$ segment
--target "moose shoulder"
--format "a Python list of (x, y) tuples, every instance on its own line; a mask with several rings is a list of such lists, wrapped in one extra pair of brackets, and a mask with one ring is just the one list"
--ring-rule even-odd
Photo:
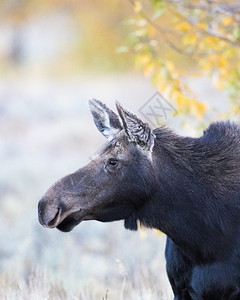
[(70, 231), (83, 220), (95, 220), (106, 222), (123, 219), (126, 229), (137, 230), (138, 222), (145, 226), (159, 229), (167, 235), (166, 254), (167, 272), (176, 300), (240, 300), (240, 236), (239, 232), (240, 218), (240, 128), (236, 125), (229, 122), (213, 123), (200, 138), (180, 137), (164, 126), (153, 130), (132, 113), (116, 103), (118, 115), (98, 100), (89, 100), (90, 107), (96, 127), (109, 141), (96, 158), (77, 171), (61, 179), (50, 188), (39, 202), (39, 221), (44, 227), (57, 228), (62, 231)]

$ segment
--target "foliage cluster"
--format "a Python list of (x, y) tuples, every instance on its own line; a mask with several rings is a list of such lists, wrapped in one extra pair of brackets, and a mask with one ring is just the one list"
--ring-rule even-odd
[(175, 102), (178, 112), (189, 113), (196, 117), (201, 118), (207, 110), (207, 105), (196, 100), (187, 83), (187, 76), (208, 75), (216, 87), (220, 89), (228, 89), (231, 101), (230, 112), (237, 115), (240, 111), (240, 39), (240, 1), (196, 0), (192, 1), (182, 0), (168, 0), (131, 1), (135, 13), (135, 17), (127, 20), (127, 24), (131, 26), (131, 32), (127, 39), (126, 46), (120, 47), (119, 52), (132, 52), (135, 57), (135, 63), (152, 81), (165, 96)]

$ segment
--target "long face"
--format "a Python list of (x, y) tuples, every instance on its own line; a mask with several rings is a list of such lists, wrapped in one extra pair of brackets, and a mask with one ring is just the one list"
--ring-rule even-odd
[[(153, 185), (151, 155), (151, 150), (154, 138), (147, 124), (142, 123), (137, 117), (123, 109), (120, 105), (117, 106), (121, 119), (98, 100), (91, 100), (90, 107), (96, 124), (99, 130), (110, 140), (95, 159), (91, 161), (85, 166), (74, 173), (68, 175), (56, 182), (46, 193), (39, 202), (38, 210), (39, 216), (39, 221), (44, 227), (57, 228), (62, 231), (70, 231), (83, 220), (96, 220), (105, 222), (123, 219), (126, 220), (147, 201), (152, 191)], [(144, 126), (145, 131), (139, 132), (140, 126)], [(133, 122), (138, 124), (138, 126), (133, 127)], [(133, 132), (136, 127), (138, 132)], [(152, 139), (151, 145), (149, 139)], [(136, 134), (134, 141), (134, 133)]]

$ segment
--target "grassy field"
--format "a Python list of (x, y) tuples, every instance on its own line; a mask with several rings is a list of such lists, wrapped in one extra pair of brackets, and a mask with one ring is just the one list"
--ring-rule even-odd
[(5, 300), (64, 300), (109, 300), (113, 299), (120, 300), (126, 299), (133, 300), (148, 300), (157, 299), (168, 300), (172, 299), (172, 295), (170, 291), (164, 290), (159, 285), (157, 278), (154, 279), (145, 273), (137, 276), (134, 281), (127, 278), (123, 279), (122, 283), (117, 282), (106, 289), (106, 282), (102, 287), (100, 282), (93, 282), (85, 286), (80, 284), (73, 290), (66, 288), (62, 282), (54, 280), (46, 271), (41, 271), (39, 268), (34, 270), (26, 280), (14, 278), (14, 275), (9, 276), (5, 275), (0, 277), (0, 299)]

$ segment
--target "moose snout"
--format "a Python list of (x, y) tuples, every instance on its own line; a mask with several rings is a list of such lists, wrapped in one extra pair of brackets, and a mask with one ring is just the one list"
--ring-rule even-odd
[(51, 199), (47, 198), (49, 197), (44, 197), (39, 201), (38, 206), (38, 218), (41, 225), (45, 227), (52, 228), (56, 227), (56, 226), (58, 223), (61, 213), (61, 208), (55, 204), (53, 202), (51, 205)]

